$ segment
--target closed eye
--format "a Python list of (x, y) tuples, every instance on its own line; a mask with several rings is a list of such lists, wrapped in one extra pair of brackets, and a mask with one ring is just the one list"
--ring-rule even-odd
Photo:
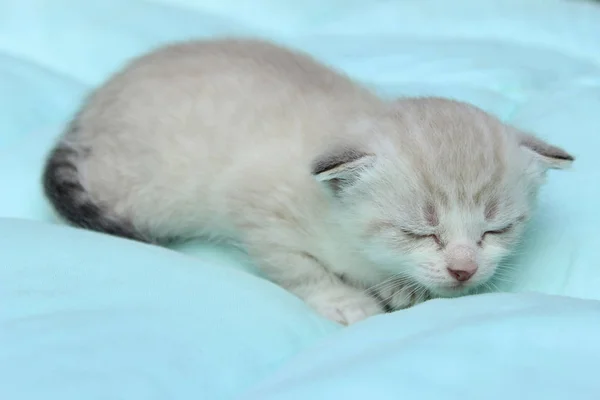
[(414, 239), (419, 240), (431, 239), (440, 247), (444, 246), (441, 240), (438, 235), (434, 234), (422, 234), (413, 232), (406, 230), (402, 230), (403, 233), (408, 236)]
[(487, 231), (483, 233), (480, 240), (477, 243), (478, 246), (483, 246), (483, 241), (485, 240), (486, 236), (491, 235), (498, 236), (504, 234), (508, 232), (513, 228), (514, 224), (510, 224), (505, 227), (500, 229)]
[(505, 227), (497, 230), (486, 231), (483, 235), (483, 237), (484, 239), (486, 235), (500, 235), (508, 232), (513, 228), (514, 224), (510, 224)]

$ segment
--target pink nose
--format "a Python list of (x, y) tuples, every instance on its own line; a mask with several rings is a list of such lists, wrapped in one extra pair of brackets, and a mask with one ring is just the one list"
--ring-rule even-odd
[(477, 270), (461, 270), (448, 268), (448, 271), (452, 277), (461, 282), (467, 281), (473, 276), (476, 271)]
[(446, 266), (449, 273), (454, 279), (460, 282), (468, 281), (478, 270), (477, 255), (475, 250), (471, 246), (461, 245), (456, 245), (449, 249), (446, 258)]

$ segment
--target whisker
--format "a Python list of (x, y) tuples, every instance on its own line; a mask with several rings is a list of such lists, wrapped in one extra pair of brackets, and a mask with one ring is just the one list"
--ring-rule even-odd
[(514, 282), (513, 280), (502, 277), (499, 277), (497, 276), (493, 278), (493, 280), (498, 281), (504, 283), (512, 284)]
[(406, 284), (412, 281), (411, 279), (405, 276), (399, 275), (395, 275), (389, 278), (388, 278), (381, 282), (373, 285), (364, 290), (368, 292), (377, 291), (381, 291), (391, 288), (389, 287), (401, 286)]
[(370, 286), (365, 289), (367, 291), (374, 290), (380, 287), (385, 286), (393, 282), (395, 278), (395, 276), (392, 276), (387, 278), (382, 281), (377, 283)]
[(377, 284), (375, 284), (365, 289), (365, 291), (370, 292), (378, 291), (382, 291), (390, 288), (399, 285), (399, 281), (394, 279), (389, 279), (384, 281)]

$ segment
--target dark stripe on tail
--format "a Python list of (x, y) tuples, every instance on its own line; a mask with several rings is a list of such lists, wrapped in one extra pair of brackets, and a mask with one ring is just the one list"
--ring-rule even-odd
[(149, 242), (128, 223), (109, 218), (99, 205), (94, 202), (81, 184), (77, 167), (80, 158), (87, 156), (86, 152), (79, 151), (61, 142), (51, 153), (45, 167), (42, 179), (45, 194), (59, 215), (70, 223), (75, 226), (108, 234), (145, 242)]

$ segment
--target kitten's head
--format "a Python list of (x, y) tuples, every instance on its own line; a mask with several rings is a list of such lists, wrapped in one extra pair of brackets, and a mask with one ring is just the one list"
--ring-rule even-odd
[(354, 146), (339, 147), (318, 158), (313, 167), (314, 176), (332, 196), (336, 220), (358, 251), (375, 265), (383, 276), (397, 274), (426, 288), (436, 296), (454, 296), (462, 294), (488, 281), (494, 274), (498, 264), (516, 245), (533, 208), (538, 190), (548, 169), (564, 169), (575, 159), (563, 150), (506, 125), (476, 107), (449, 100), (429, 98), (399, 101), (384, 115), (369, 127), (368, 139)]

